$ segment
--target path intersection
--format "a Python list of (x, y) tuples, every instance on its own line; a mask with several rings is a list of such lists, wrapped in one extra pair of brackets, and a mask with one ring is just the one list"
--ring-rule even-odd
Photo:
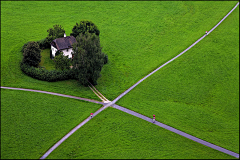
[[(98, 114), (105, 109), (110, 106), (114, 108), (122, 111), (142, 119), (152, 123), (152, 119), (150, 118), (128, 109), (115, 104), (116, 102), (134, 88), (140, 83), (147, 78), (160, 69), (180, 56), (190, 49), (200, 41), (206, 37), (208, 35), (219, 25), (220, 25), (223, 20), (228, 17), (228, 15), (239, 5), (239, 1), (232, 10), (216, 25), (208, 32), (186, 49), (175, 57), (162, 65), (140, 80), (135, 84), (112, 101), (110, 101), (105, 97), (89, 82), (89, 88), (103, 101), (101, 102), (97, 101), (79, 97), (61, 94), (57, 93), (27, 89), (20, 88), (6, 87), (1, 86), (1, 88), (8, 89), (20, 90), (37, 92), (49, 94), (71, 98), (73, 98), (90, 102), (95, 103), (101, 104), (104, 106), (94, 113), (92, 117), (96, 116)], [(239, 154), (226, 149), (213, 144), (183, 132), (167, 125), (157, 121), (154, 124), (166, 129), (170, 131), (185, 137), (199, 143), (227, 154), (228, 154), (237, 158), (239, 158)], [(77, 130), (91, 119), (90, 115), (89, 117), (82, 122), (73, 129), (59, 141), (48, 150), (40, 159), (44, 159), (56, 148)]]

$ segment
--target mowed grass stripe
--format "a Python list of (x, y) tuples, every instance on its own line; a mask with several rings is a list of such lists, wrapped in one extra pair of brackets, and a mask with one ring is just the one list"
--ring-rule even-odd
[(51, 153), (47, 159), (98, 159), (170, 159), (209, 159), (213, 158), (220, 159), (234, 159), (234, 157), (228, 155), (205, 146), (188, 139), (166, 130), (158, 126), (113, 108), (109, 107), (86, 124), (65, 141), (55, 150)]
[(2, 70), (1, 75), (1, 86), (6, 86), (37, 89), (60, 93), (94, 99), (98, 97), (89, 89), (81, 86), (74, 80), (49, 83), (33, 79), (23, 74), (19, 67), (19, 61), (21, 61), (22, 55), (19, 51), (25, 42), (33, 40), (39, 40), (47, 36), (47, 29), (57, 23), (62, 25), (66, 31), (66, 34), (69, 35), (74, 24), (81, 19), (88, 19), (93, 21), (99, 28), (101, 32), (100, 37), (103, 50), (109, 57), (109, 63), (103, 67), (102, 76), (98, 81), (97, 89), (111, 101), (128, 88), (157, 67), (169, 60), (185, 49), (191, 44), (201, 37), (203, 33), (221, 20), (223, 16), (227, 14), (235, 4), (235, 1), (231, 2), (195, 2), (187, 1), (181, 2), (175, 1), (123, 2), (108, 2), (104, 1), (94, 2), (79, 2), (75, 1), (71, 2), (1, 2), (1, 16), (2, 20), (1, 27), (1, 66)]
[(44, 94), (39, 93), (29, 92), (10, 90), (1, 89), (1, 158), (6, 159), (37, 159), (41, 157), (48, 149), (65, 135), (78, 124), (88, 117), (89, 117), (90, 113), (97, 111), (101, 106), (101, 105), (90, 103), (68, 98)]
[(208, 36), (185, 54), (180, 57), (170, 65), (166, 66), (147, 79), (118, 101), (119, 105), (140, 113), (149, 117), (155, 114), (158, 120), (163, 123), (187, 133), (204, 140), (232, 151), (239, 154), (239, 46), (239, 6), (235, 11), (219, 26)]

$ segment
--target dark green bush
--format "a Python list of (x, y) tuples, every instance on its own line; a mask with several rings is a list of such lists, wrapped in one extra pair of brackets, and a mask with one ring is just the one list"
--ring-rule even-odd
[(29, 76), (33, 78), (34, 78), (45, 81), (51, 82), (65, 80), (71, 79), (75, 79), (74, 70), (65, 70), (61, 71), (55, 70), (49, 71), (43, 68), (36, 68), (27, 64), (21, 62), (20, 66), (22, 71)]
[(73, 26), (72, 33), (70, 33), (70, 36), (74, 36), (76, 38), (79, 34), (94, 33), (98, 36), (100, 35), (100, 32), (98, 28), (92, 21), (88, 20), (81, 20), (79, 24), (77, 22), (76, 25)]
[(55, 69), (60, 70), (69, 70), (70, 68), (70, 58), (69, 60), (68, 56), (64, 56), (62, 51), (59, 55), (55, 56), (54, 60), (55, 64)]
[(23, 54), (24, 50), (31, 41), (30, 41), (26, 43), (22, 46), (21, 52), (22, 52)]
[(41, 49), (39, 47), (38, 43), (33, 41), (31, 43), (30, 41), (24, 50), (23, 53), (23, 57), (22, 62), (30, 65), (31, 66), (37, 67), (38, 65), (41, 61)]
[(40, 48), (43, 49), (52, 47), (49, 45), (51, 44), (47, 42), (46, 38), (43, 39), (36, 42), (38, 43)]
[(55, 57), (61, 54), (63, 52), (58, 50), (57, 51), (55, 54)]

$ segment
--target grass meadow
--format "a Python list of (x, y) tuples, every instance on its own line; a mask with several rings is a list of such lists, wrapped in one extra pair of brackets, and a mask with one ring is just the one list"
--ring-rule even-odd
[[(124, 1), (53, 1), (1, 1), (1, 86), (15, 87), (35, 89), (100, 100), (89, 88), (81, 86), (76, 80), (70, 80), (55, 82), (42, 81), (26, 76), (20, 69), (20, 62), (22, 58), (21, 48), (25, 42), (41, 40), (47, 36), (47, 30), (56, 24), (62, 25), (68, 37), (74, 25), (82, 19), (92, 20), (99, 27), (101, 44), (104, 53), (108, 55), (109, 63), (104, 66), (96, 87), (107, 99), (112, 100), (149, 73), (187, 48), (215, 25), (236, 5), (237, 1), (134, 1), (130, 2)], [(212, 33), (186, 53), (147, 79), (116, 103), (150, 117), (155, 114), (158, 120), (171, 126), (230, 150), (239, 153), (239, 77), (239, 15), (239, 7), (216, 29)], [(119, 111), (110, 108), (97, 116), (98, 122), (94, 119), (85, 125), (75, 133), (55, 151), (48, 157), (57, 158), (161, 158), (232, 158), (232, 157), (196, 143)], [(8, 91), (1, 88), (1, 158), (39, 158), (58, 140), (90, 114), (102, 106), (61, 97), (20, 91)], [(42, 60), (41, 65), (49, 69), (54, 67), (49, 59)], [(44, 55), (49, 56), (47, 49)], [(153, 146), (160, 146), (154, 150)], [(154, 131), (155, 135), (148, 131)], [(111, 117), (113, 112), (116, 116)]]
[(138, 118), (118, 110), (110, 107), (105, 110), (100, 114), (95, 117), (72, 135), (47, 157), (47, 159), (117, 159), (134, 159), (138, 158), (145, 159), (233, 159), (234, 157), (220, 152), (200, 144), (162, 128)]
[(101, 106), (101, 105), (85, 102), (73, 99), (45, 94), (25, 91), (21, 91), (1, 89), (1, 159), (38, 159), (51, 147), (71, 130), (85, 119), (92, 113), (98, 110)]
[(45, 2), (41, 1), (35, 2), (12, 2), (2, 1), (1, 6), (1, 86), (8, 86), (38, 89), (89, 98), (98, 99), (89, 88), (82, 87), (75, 80), (71, 80), (58, 82), (45, 82), (31, 78), (23, 74), (19, 67), (19, 63), (23, 57), (20, 51), (23, 44), (29, 41), (36, 41), (47, 37), (47, 30), (55, 24), (59, 24), (63, 26), (67, 35), (70, 35), (72, 27), (82, 19), (88, 19), (94, 22), (98, 27), (100, 31), (100, 38), (103, 51), (109, 56), (109, 64), (105, 65), (101, 71), (102, 76), (98, 81), (97, 89), (111, 101), (147, 74), (168, 60), (180, 53), (204, 34), (206, 30), (209, 30), (223, 18), (232, 8), (236, 3), (236, 1), (220, 2), (222, 1), (212, 2), (196, 2), (186, 1), (182, 2), (172, 1), (141, 2), (137, 1), (129, 2), (119, 2), (115, 1), (107, 2), (103, 1), (95, 2), (88, 1), (82, 2), (73, 1), (67, 2), (53, 2)]
[(41, 56), (41, 62), (38, 64), (48, 70), (55, 70), (55, 67), (54, 62), (51, 58), (50, 60), (50, 49), (45, 49), (43, 50), (42, 50), (41, 54), (42, 58)]
[(239, 154), (239, 6), (222, 24), (203, 40), (187, 52), (177, 59), (161, 69), (140, 84), (117, 102), (120, 105), (150, 117), (155, 113), (156, 119), (175, 128), (212, 143), (233, 151)]

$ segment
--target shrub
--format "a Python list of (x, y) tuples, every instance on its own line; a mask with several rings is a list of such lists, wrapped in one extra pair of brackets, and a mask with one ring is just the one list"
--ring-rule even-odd
[(43, 39), (36, 42), (38, 43), (40, 48), (43, 49), (52, 47), (49, 45), (51, 44), (47, 42), (46, 38)]
[(39, 47), (38, 43), (33, 41), (34, 42), (29, 42), (24, 50), (23, 55), (24, 56), (22, 60), (23, 63), (26, 63), (31, 66), (37, 67), (38, 65), (41, 61), (41, 53), (40, 55), (41, 49)]
[(52, 26), (54, 27), (52, 28), (50, 28), (47, 30), (48, 34), (46, 38), (46, 44), (47, 42), (50, 46), (50, 44), (54, 39), (64, 37), (65, 30), (64, 30), (63, 26), (57, 24)]
[(65, 80), (71, 79), (75, 79), (74, 72), (74, 70), (62, 70), (64, 71), (53, 70), (49, 71), (45, 69), (41, 68), (36, 68), (25, 63), (21, 62), (20, 67), (23, 72), (27, 75), (33, 78), (34, 78), (45, 81), (51, 82)]
[(26, 43), (22, 46), (21, 52), (22, 52), (23, 54), (24, 50), (31, 41), (30, 41)]
[(55, 69), (60, 70), (67, 70), (65, 69), (69, 70), (70, 68), (70, 59), (68, 59), (68, 56), (64, 56), (62, 51), (61, 53), (60, 51), (60, 54), (54, 57), (56, 58), (54, 58), (55, 64)]
[(61, 51), (58, 50), (55, 54), (55, 57), (59, 55), (60, 53), (61, 55)]
[(70, 33), (70, 35), (75, 37), (76, 38), (79, 34), (94, 33), (98, 36), (99, 36), (100, 32), (96, 25), (91, 21), (87, 20), (81, 20), (79, 24), (77, 22), (76, 25), (73, 26), (72, 33)]

